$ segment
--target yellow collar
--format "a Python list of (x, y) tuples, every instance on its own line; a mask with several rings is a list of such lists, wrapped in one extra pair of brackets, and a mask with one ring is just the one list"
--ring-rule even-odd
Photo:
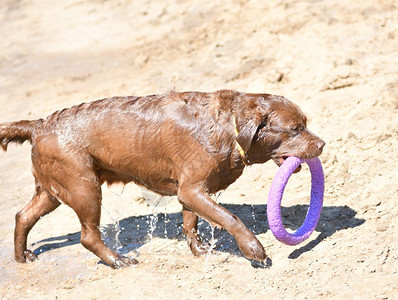
[[(237, 140), (236, 139), (236, 143), (240, 154), (243, 160), (244, 161), (245, 161), (246, 155), (245, 151), (243, 149)], [(237, 128), (236, 121), (236, 117), (234, 113), (233, 116), (233, 121), (234, 125), (235, 137), (237, 137), (239, 133), (238, 129)]]

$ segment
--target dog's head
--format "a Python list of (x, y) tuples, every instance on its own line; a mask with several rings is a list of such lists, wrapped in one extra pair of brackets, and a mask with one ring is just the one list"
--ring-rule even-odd
[(288, 156), (295, 156), (302, 159), (312, 158), (321, 155), (325, 142), (307, 129), (307, 119), (299, 107), (284, 97), (265, 94), (245, 94), (245, 96), (239, 96), (238, 106), (235, 110), (236, 114), (236, 124), (238, 134), (236, 138), (237, 141), (247, 155), (248, 160), (252, 163), (262, 163), (272, 158), (279, 167)]

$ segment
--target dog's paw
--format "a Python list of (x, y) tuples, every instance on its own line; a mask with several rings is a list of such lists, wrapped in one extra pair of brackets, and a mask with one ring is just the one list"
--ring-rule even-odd
[(192, 233), (187, 235), (187, 243), (191, 250), (194, 256), (201, 256), (205, 255), (209, 252), (210, 248), (210, 244), (201, 240), (200, 236), (195, 232), (197, 231), (193, 231)]
[(205, 255), (209, 252), (210, 248), (210, 246), (207, 242), (199, 241), (194, 241), (196, 242), (191, 242), (189, 245), (192, 252), (194, 256), (201, 256)]
[(123, 256), (118, 256), (114, 261), (112, 265), (112, 268), (117, 269), (119, 269), (127, 267), (130, 265), (135, 265), (139, 263), (138, 260), (137, 260), (134, 258)]
[(254, 238), (249, 240), (242, 243), (238, 243), (241, 250), (246, 257), (247, 258), (253, 260), (260, 261), (264, 261), (267, 257), (266, 253), (262, 245), (257, 239), (258, 238)]
[(34, 261), (39, 258), (37, 256), (37, 255), (32, 252), (33, 251), (27, 250), (25, 250), (21, 253), (15, 254), (15, 260), (20, 263), (29, 263)]

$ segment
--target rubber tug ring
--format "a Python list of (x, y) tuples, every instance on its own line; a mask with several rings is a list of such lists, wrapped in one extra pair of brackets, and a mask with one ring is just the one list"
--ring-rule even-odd
[[(276, 239), (285, 244), (290, 245), (296, 245), (307, 239), (312, 233), (316, 227), (319, 221), (323, 205), (324, 189), (324, 175), (321, 163), (318, 157), (302, 160), (296, 157), (288, 157), (278, 170), (272, 182), (268, 196), (267, 211), (267, 217), (270, 229)], [(291, 175), (301, 163), (307, 163), (311, 173), (311, 196), (309, 208), (304, 223), (293, 233), (288, 233), (283, 224), (281, 213), (281, 202), (285, 187)]]

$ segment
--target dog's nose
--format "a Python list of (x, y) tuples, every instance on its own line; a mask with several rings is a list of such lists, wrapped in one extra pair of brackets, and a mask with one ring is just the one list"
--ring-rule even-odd
[(316, 145), (319, 150), (322, 150), (326, 143), (322, 140), (319, 140)]

